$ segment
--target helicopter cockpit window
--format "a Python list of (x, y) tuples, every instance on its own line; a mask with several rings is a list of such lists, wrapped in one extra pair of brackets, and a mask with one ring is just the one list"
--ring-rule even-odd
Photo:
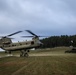
[(32, 41), (31, 44), (32, 46), (34, 43), (34, 41)]

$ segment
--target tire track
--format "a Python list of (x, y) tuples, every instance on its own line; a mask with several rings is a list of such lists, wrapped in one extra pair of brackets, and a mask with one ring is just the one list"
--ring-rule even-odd
[(33, 62), (29, 63), (29, 64), (22, 67), (16, 71), (12, 74), (10, 75), (18, 75), (18, 73), (25, 69), (27, 67), (35, 63), (36, 62)]

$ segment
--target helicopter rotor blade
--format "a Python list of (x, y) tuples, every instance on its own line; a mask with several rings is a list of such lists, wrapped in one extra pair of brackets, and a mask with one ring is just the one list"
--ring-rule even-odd
[(21, 31), (17, 31), (17, 32), (7, 35), (6, 37), (12, 36), (16, 34), (23, 32)]
[[(36, 37), (34, 36), (20, 36), (24, 38), (31, 37)], [(36, 36), (39, 37), (49, 37), (47, 36)]]
[(8, 38), (11, 39), (16, 39), (14, 38)]
[(40, 37), (50, 37), (48, 36), (37, 36)]
[(24, 38), (29, 37), (35, 37), (33, 36), (20, 36)]
[(29, 30), (24, 30), (31, 34), (34, 36), (21, 36), (24, 37), (50, 37), (48, 36), (39, 36), (33, 33), (33, 32)]
[(13, 38), (9, 38), (9, 37), (22, 32), (23, 31), (18, 31), (16, 32), (6, 36), (0, 36), (0, 38), (4, 38), (15, 39)]
[(0, 36), (1, 39), (3, 36)]
[(38, 36), (29, 30), (24, 30), (31, 34), (37, 37), (38, 37)]
[[(7, 36), (0, 36), (0, 40), (2, 38), (7, 38)], [(12, 38), (8, 37), (10, 39), (14, 39), (16, 38)]]

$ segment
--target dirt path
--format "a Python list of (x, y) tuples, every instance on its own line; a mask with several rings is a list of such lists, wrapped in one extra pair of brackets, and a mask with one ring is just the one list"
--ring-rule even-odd
[[(69, 54), (31, 54), (28, 56), (66, 56), (71, 55)], [(74, 54), (70, 54), (72, 55), (74, 55)]]
[[(76, 54), (72, 53), (60, 53), (62, 54), (58, 53), (44, 53), (40, 54), (42, 53), (39, 53), (35, 54), (29, 54), (29, 56), (68, 56), (73, 55), (71, 56), (75, 55), (76, 55)], [(18, 55), (8, 55), (0, 56), (0, 58), (2, 58), (12, 56), (20, 57), (20, 55), (16, 54)]]

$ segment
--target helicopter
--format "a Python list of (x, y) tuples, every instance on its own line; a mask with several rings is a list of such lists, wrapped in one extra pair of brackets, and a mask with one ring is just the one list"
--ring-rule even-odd
[(39, 36), (35, 34), (31, 31), (29, 30), (24, 30), (31, 34), (33, 35), (31, 36), (20, 36), (24, 38), (27, 37), (32, 37), (32, 40), (30, 41), (16, 42), (15, 43), (11, 41), (13, 40), (10, 39), (14, 39), (9, 37), (12, 36), (22, 32), (23, 31), (18, 31), (9, 35), (5, 36), (1, 36), (0, 43), (0, 48), (4, 50), (5, 50), (5, 54), (7, 51), (10, 55), (12, 51), (20, 51), (20, 57), (28, 57), (29, 55), (28, 56), (29, 49), (36, 48), (38, 48), (44, 44), (41, 42), (40, 43), (39, 37), (43, 37), (41, 36)]

